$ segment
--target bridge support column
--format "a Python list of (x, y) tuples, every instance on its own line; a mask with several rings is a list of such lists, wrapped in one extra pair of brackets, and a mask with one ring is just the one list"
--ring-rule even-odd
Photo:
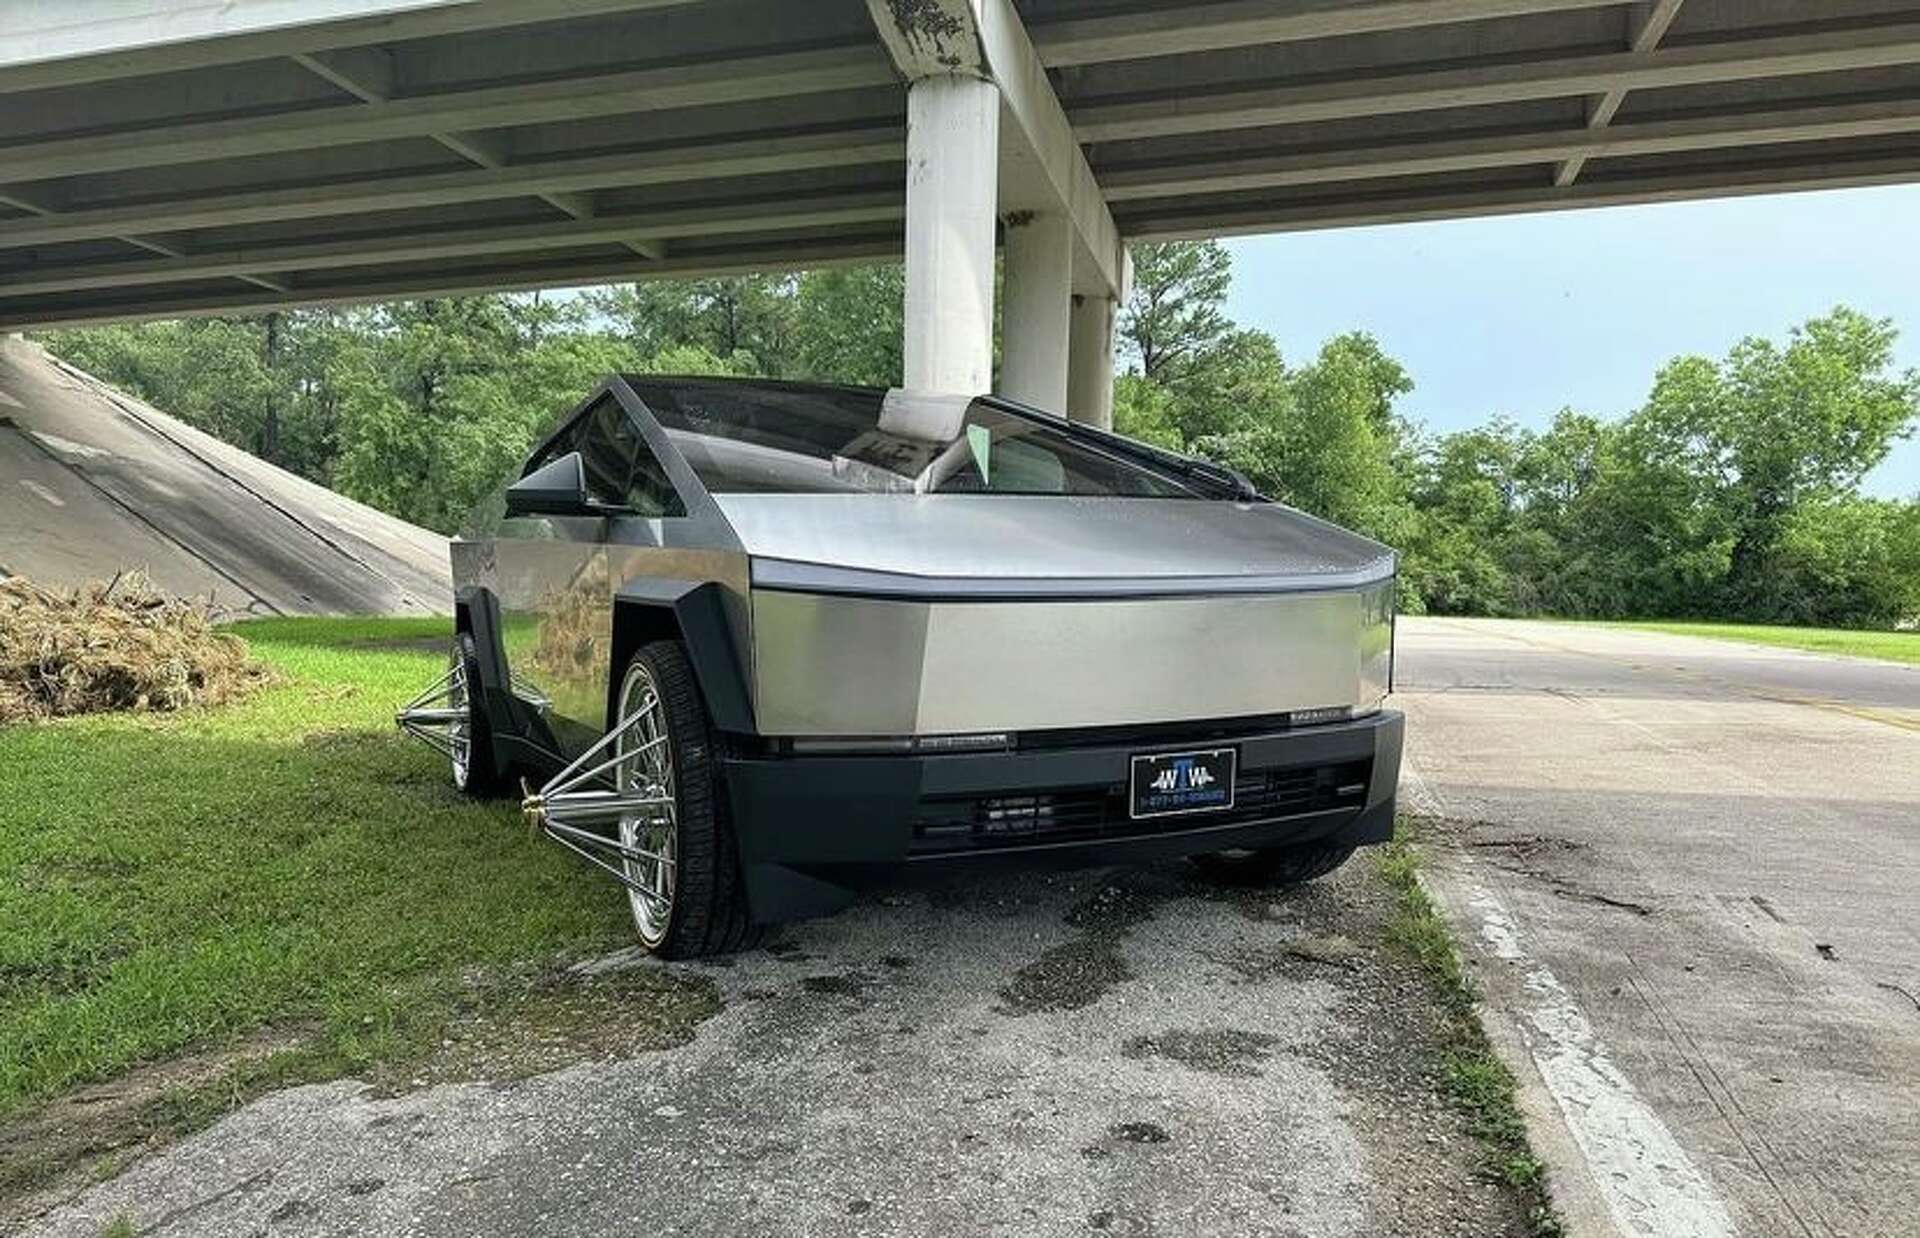
[(1115, 302), (1111, 297), (1095, 294), (1072, 297), (1069, 381), (1067, 412), (1072, 419), (1107, 429), (1111, 428), (1113, 411)]
[(1014, 212), (1005, 219), (1001, 381), (999, 390), (1007, 397), (1050, 412), (1065, 414), (1068, 407), (1069, 344), (1074, 240), (1069, 219), (1055, 212)]
[(972, 395), (991, 389), (995, 243), (1001, 94), (995, 83), (971, 75), (921, 77), (910, 85), (908, 97), (908, 173), (906, 199), (904, 383), (908, 389)]

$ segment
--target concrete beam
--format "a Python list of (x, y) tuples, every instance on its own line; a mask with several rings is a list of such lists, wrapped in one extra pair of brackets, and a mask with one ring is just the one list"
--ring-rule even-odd
[[(904, 377), (908, 388), (965, 393), (985, 391), (992, 382), (994, 209), (1035, 212), (1060, 218), (1069, 242), (1064, 264), (1069, 286), (1076, 270), (1105, 297), (1122, 294), (1126, 267), (1118, 232), (1012, 0), (867, 0), (872, 19), (896, 67), (909, 81)], [(1047, 396), (1064, 385), (1064, 375), (1042, 375), (1037, 364), (1032, 383)], [(1054, 369), (1064, 371), (1064, 356), (1054, 358)]]
[(365, 303), (402, 298), (429, 298), (699, 276), (720, 276), (867, 264), (898, 257), (900, 242), (897, 235), (813, 241), (784, 241), (729, 255), (668, 256), (665, 260), (589, 258), (525, 267), (462, 266), (453, 271), (370, 280), (349, 286), (293, 287), (291, 291), (201, 292), (137, 301), (22, 305), (9, 300), (0, 289), (0, 332), (112, 322), (253, 312), (278, 308)]
[(904, 213), (898, 194), (841, 194), (830, 198), (655, 211), (560, 223), (452, 228), (378, 236), (359, 236), (205, 253), (178, 253), (159, 259), (92, 261), (67, 267), (37, 267), (28, 276), (0, 281), (0, 296), (22, 296), (164, 284), (248, 274), (311, 273), (501, 253), (535, 253), (602, 244), (659, 246), (673, 240), (877, 223), (896, 223)]
[(1065, 211), (1078, 242), (1074, 265), (1076, 290), (1125, 300), (1129, 268), (1125, 247), (1094, 176), (1043, 64), (1028, 36), (1012, 0), (970, 0), (978, 6), (980, 39), (988, 64), (1003, 95), (1010, 123), (1002, 126), (1012, 139), (1002, 144), (1000, 210)]
[(1207, 212), (1186, 206), (1162, 216), (1148, 210), (1122, 215), (1130, 238), (1139, 241), (1202, 239), (1537, 212), (1904, 184), (1920, 179), (1920, 154), (1893, 157), (1836, 159), (1816, 164), (1763, 162), (1747, 167), (1580, 183), (1568, 188), (1526, 187), (1484, 191), (1448, 190), (1285, 205), (1254, 205)]
[[(344, 63), (346, 54), (311, 53), (295, 55), (292, 60), (367, 104), (382, 104), (394, 97), (396, 76), (391, 56), (383, 49), (372, 49), (358, 55), (359, 65)], [(507, 143), (500, 134), (439, 132), (430, 135), (436, 143), (478, 167), (496, 169), (508, 162)], [(590, 193), (539, 193), (538, 197), (566, 216), (576, 220), (590, 218), (595, 212)], [(620, 242), (643, 256), (657, 258), (659, 254), (631, 240)]]
[(1819, 142), (1920, 132), (1920, 100), (1808, 107), (1765, 113), (1742, 113), (1592, 129), (1585, 128), (1451, 140), (1441, 139), (1304, 154), (1187, 160), (1102, 168), (1100, 176), (1109, 200), (1115, 202), (1508, 167), (1561, 160), (1658, 154), (1806, 142)]
[(1004, 106), (999, 174), (1001, 211), (1064, 211), (1072, 224), (1077, 245), (1076, 278), (1090, 288), (1123, 294), (1125, 249), (1053, 86), (1011, 0), (867, 0), (874, 24), (901, 74), (911, 80), (933, 74), (958, 73), (987, 75), (999, 86)]
[(1000, 391), (1004, 396), (1047, 411), (1064, 414), (1068, 407), (1073, 245), (1071, 222), (1060, 212), (1035, 214), (1021, 212), (1005, 219)]
[(285, 57), (293, 54), (466, 33), (577, 18), (683, 7), (711, 0), (465, 0), (196, 0), (162, 5), (149, 0), (6, 0), (9, 21), (0, 31), (0, 93), (42, 89)]
[(1184, 4), (1119, 15), (1070, 18), (1030, 26), (1030, 33), (1041, 58), (1050, 68), (1219, 50), (1617, 5), (1622, 0), (1297, 0), (1281, 6), (1269, 0), (1229, 0), (1223, 3)]
[(0, 283), (0, 297), (158, 285), (223, 277), (344, 270), (450, 258), (559, 251), (593, 244), (643, 245), (655, 250), (671, 241), (811, 228), (897, 222), (905, 213), (898, 193), (838, 194), (817, 199), (791, 198), (776, 202), (632, 213), (560, 223), (552, 222), (326, 239), (207, 253), (180, 253), (154, 260), (95, 260), (64, 267), (37, 267)]
[[(161, 255), (163, 259), (176, 260), (183, 257), (183, 251), (171, 244), (133, 233), (116, 231), (111, 238), (141, 251)], [(58, 212), (33, 196), (17, 193), (0, 193), (0, 204), (7, 205), (41, 219), (57, 218)], [(259, 280), (242, 275), (241, 279), (263, 287)]]
[(1117, 300), (1101, 295), (1074, 296), (1070, 327), (1071, 339), (1067, 414), (1071, 419), (1108, 429), (1112, 426), (1114, 371), (1114, 337), (1117, 308)]
[(1920, 24), (1909, 23), (1812, 34), (1758, 38), (1640, 52), (1606, 53), (1432, 71), (1362, 76), (1296, 86), (1261, 87), (1105, 104), (1091, 102), (1076, 106), (1074, 130), (1083, 142), (1110, 141), (1399, 114), (1409, 112), (1605, 93), (1613, 89), (1650, 89), (1920, 63)]
[(975, 76), (924, 77), (909, 86), (908, 161), (906, 215), (903, 385), (912, 390), (977, 396), (991, 388), (996, 187), (995, 167), (999, 143), (1000, 95), (994, 84)]
[(175, 125), (160, 131), (146, 128), (14, 144), (5, 148), (4, 177), (11, 183), (305, 150), (383, 140), (712, 105), (884, 84), (892, 78), (885, 58), (869, 46), (852, 46), (756, 56), (722, 64), (676, 65), (572, 79), (461, 90), (382, 102)]
[(868, 6), (875, 28), (899, 72), (911, 82), (942, 75), (990, 76), (972, 0), (868, 0)]
[[(1656, 48), (1679, 13), (1683, 0), (1651, 0), (1636, 4), (1630, 16), (1631, 30), (1628, 47), (1635, 52), (1647, 52)], [(1628, 91), (1624, 88), (1615, 86), (1597, 99), (1589, 111), (1588, 124), (1590, 128), (1601, 129), (1609, 125), (1624, 102)], [(1556, 167), (1554, 182), (1556, 186), (1565, 187), (1576, 181), (1586, 162), (1585, 155), (1563, 161)]]
[(134, 227), (153, 233), (411, 209), (577, 191), (694, 182), (811, 169), (898, 163), (903, 157), (903, 135), (897, 124), (841, 133), (701, 144), (644, 153), (555, 160), (535, 164), (341, 182), (241, 194), (223, 193), (178, 201), (71, 211), (57, 217), (0, 226), (0, 249), (113, 237)]

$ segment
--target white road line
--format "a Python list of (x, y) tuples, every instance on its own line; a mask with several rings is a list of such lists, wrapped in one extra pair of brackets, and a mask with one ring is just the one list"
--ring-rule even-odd
[(1576, 1001), (1547, 967), (1532, 960), (1523, 949), (1515, 920), (1491, 891), (1475, 884), (1467, 904), (1478, 918), (1480, 940), (1495, 957), (1524, 968), (1524, 982), (1531, 1001), (1521, 1014), (1520, 1032), (1544, 1083), (1560, 1111), (1618, 1228), (1627, 1235), (1729, 1238), (1735, 1232), (1729, 1213), (1703, 1173), (1691, 1162), (1670, 1131), (1611, 1060)]

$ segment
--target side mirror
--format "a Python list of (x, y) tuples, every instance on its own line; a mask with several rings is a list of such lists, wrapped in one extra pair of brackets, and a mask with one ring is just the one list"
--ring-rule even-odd
[(554, 460), (508, 486), (505, 492), (507, 517), (538, 515), (573, 516), (601, 516), (619, 514), (624, 508), (597, 501), (588, 493), (582, 457), (576, 450)]

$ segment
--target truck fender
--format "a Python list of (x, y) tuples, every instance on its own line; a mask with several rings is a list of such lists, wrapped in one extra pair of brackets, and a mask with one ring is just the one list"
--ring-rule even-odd
[(616, 710), (617, 678), (634, 652), (654, 639), (682, 640), (713, 724), (722, 731), (747, 734), (754, 733), (753, 710), (745, 666), (727, 616), (723, 591), (716, 582), (643, 577), (629, 581), (616, 590), (612, 658), (614, 682), (609, 683), (608, 717), (610, 724)]

